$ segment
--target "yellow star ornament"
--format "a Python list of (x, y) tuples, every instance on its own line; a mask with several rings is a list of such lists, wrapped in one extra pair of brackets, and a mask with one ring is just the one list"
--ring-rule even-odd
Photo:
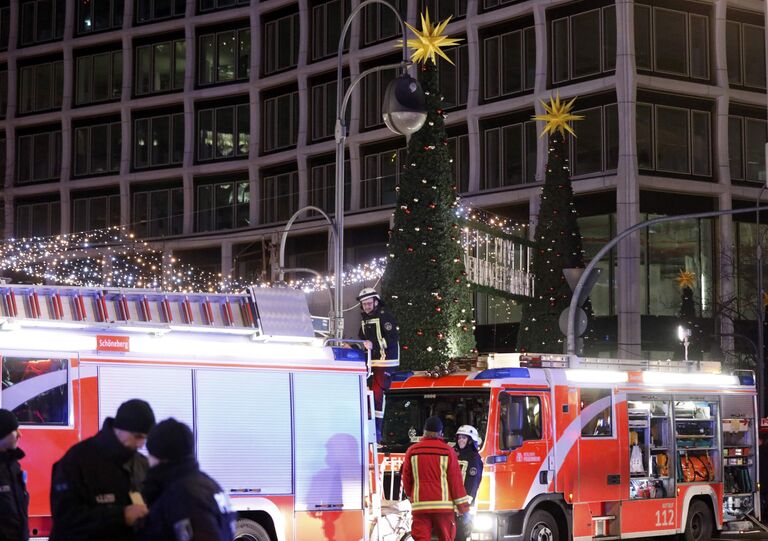
[(763, 307), (768, 306), (768, 292), (763, 292), (762, 297)]
[(557, 130), (564, 137), (566, 131), (575, 137), (577, 136), (569, 124), (570, 121), (582, 120), (585, 116), (571, 114), (571, 110), (576, 99), (575, 97), (569, 102), (561, 101), (558, 93), (553, 99), (551, 96), (549, 104), (543, 101), (541, 103), (547, 113), (543, 115), (534, 115), (532, 119), (543, 121), (546, 123), (544, 128), (540, 135), (540, 137), (546, 134), (552, 134)]
[(687, 287), (692, 288), (695, 284), (695, 273), (690, 271), (685, 271), (680, 268), (677, 279), (678, 285), (681, 290)]
[[(449, 17), (440, 23), (433, 25), (430, 20), (428, 10), (426, 10), (426, 14), (421, 14), (421, 32), (406, 22), (406, 26), (413, 32), (416, 38), (407, 40), (407, 46), (413, 50), (411, 57), (412, 62), (426, 63), (429, 60), (436, 64), (436, 55), (440, 56), (452, 64), (454, 64), (447, 55), (443, 52), (442, 48), (456, 45), (462, 40), (458, 38), (451, 38), (442, 34), (452, 17)], [(402, 40), (399, 40), (400, 46), (402, 46)]]

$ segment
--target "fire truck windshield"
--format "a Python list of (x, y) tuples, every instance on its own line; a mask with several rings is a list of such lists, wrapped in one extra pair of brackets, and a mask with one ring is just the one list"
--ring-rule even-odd
[(480, 435), (485, 441), (490, 395), (490, 390), (474, 390), (468, 391), (451, 389), (441, 390), (430, 390), (430, 392), (407, 390), (393, 390), (387, 393), (382, 435), (382, 452), (404, 452), (423, 435), (423, 426), (426, 419), (433, 415), (438, 415), (442, 419), (444, 427), (444, 438), (450, 444), (455, 442), (455, 432), (461, 426), (467, 424), (475, 427)]

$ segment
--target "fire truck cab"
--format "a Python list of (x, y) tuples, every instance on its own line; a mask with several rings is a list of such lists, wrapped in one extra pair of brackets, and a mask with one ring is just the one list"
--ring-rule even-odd
[(194, 430), (197, 458), (202, 468), (226, 490), (238, 515), (238, 539), (253, 541), (336, 540), (356, 541), (366, 539), (368, 478), (369, 434), (373, 430), (368, 408), (366, 356), (359, 350), (328, 346), (316, 338), (304, 295), (298, 290), (254, 288), (243, 294), (180, 294), (144, 290), (0, 285), (0, 367), (3, 373), (0, 406), (14, 411), (21, 423), (21, 445), (27, 456), (21, 461), (30, 494), (30, 536), (48, 537), (51, 527), (49, 496), (52, 465), (74, 444), (93, 435), (124, 400), (138, 397), (149, 401), (158, 420), (172, 416), (188, 424)]
[(717, 363), (644, 362), (601, 359), (580, 359), (578, 369), (563, 356), (522, 356), (516, 354), (491, 356), (485, 369), (433, 378), (424, 373), (398, 373), (388, 395), (383, 430), (382, 461), (384, 494), (391, 499), (403, 499), (398, 475), (405, 449), (422, 436), (424, 420), (431, 415), (442, 416), (446, 441), (454, 442), (456, 429), (463, 424), (475, 425), (482, 437), (483, 477), (475, 503), (472, 540), (552, 540), (623, 539), (681, 534), (689, 541), (705, 541), (715, 531), (733, 524), (742, 529), (746, 517), (759, 513), (756, 393), (753, 373), (722, 374)]

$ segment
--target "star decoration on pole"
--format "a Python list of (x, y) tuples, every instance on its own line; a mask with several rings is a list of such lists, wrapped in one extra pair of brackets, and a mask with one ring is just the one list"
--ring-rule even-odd
[(584, 116), (571, 114), (572, 107), (576, 99), (575, 96), (570, 102), (561, 101), (558, 93), (553, 99), (551, 96), (549, 104), (543, 101), (541, 103), (547, 113), (543, 115), (534, 115), (532, 119), (543, 121), (546, 123), (540, 137), (546, 134), (552, 134), (556, 131), (560, 132), (561, 136), (565, 137), (565, 130), (576, 138), (576, 134), (568, 123), (572, 121), (583, 120)]
[(768, 292), (763, 292), (762, 297), (763, 306), (765, 307), (768, 306)]
[[(421, 15), (421, 25), (422, 29), (418, 30), (406, 22), (406, 26), (414, 33), (416, 39), (407, 39), (407, 46), (413, 50), (411, 57), (412, 61), (418, 63), (425, 63), (429, 60), (436, 64), (436, 54), (453, 64), (452, 60), (444, 53), (443, 48), (456, 45), (462, 40), (459, 38), (451, 38), (442, 34), (451, 19), (451, 16), (434, 26), (430, 19), (428, 9), (426, 13)], [(402, 39), (399, 42), (402, 47)]]
[(680, 289), (683, 289), (687, 287), (693, 288), (695, 281), (695, 272), (687, 271), (680, 269), (676, 280)]

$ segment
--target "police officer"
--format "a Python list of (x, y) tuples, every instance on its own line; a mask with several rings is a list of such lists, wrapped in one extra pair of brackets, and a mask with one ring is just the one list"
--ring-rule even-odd
[(0, 409), (0, 538), (4, 541), (25, 541), (29, 540), (28, 525), (28, 507), (29, 499), (25, 484), (24, 474), (21, 469), (18, 461), (26, 455), (18, 446), (20, 434), (18, 420), (12, 412), (6, 409)]
[(192, 432), (186, 424), (171, 418), (158, 423), (150, 432), (147, 442), (150, 467), (143, 492), (145, 500), (150, 507), (149, 514), (138, 535), (142, 541), (230, 541), (234, 538), (236, 515), (232, 512), (227, 495), (217, 483), (200, 470), (194, 455), (194, 440)]
[[(479, 486), (482, 479), (483, 461), (478, 451), (481, 445), (482, 441), (476, 428), (470, 425), (462, 425), (456, 432), (456, 437), (457, 445), (455, 449), (458, 454), (458, 460), (463, 476), (465, 489), (473, 504), (474, 504)], [(456, 541), (465, 541), (471, 534), (471, 528), (462, 521), (458, 521), (457, 528)]]
[(147, 515), (148, 509), (141, 499), (140, 493), (148, 468), (147, 459), (137, 451), (145, 444), (148, 433), (155, 423), (154, 413), (147, 402), (135, 398), (121, 404), (115, 417), (105, 419), (101, 430), (95, 435), (75, 445), (53, 466), (51, 488), (51, 504), (53, 523), (51, 541), (126, 541), (135, 539), (133, 527), (137, 520)]
[(385, 310), (379, 294), (372, 288), (363, 288), (356, 299), (360, 302), (362, 313), (361, 329), (358, 337), (366, 342), (366, 347), (371, 350), (371, 388), (374, 394), (374, 401), (377, 441), (381, 441), (381, 432), (384, 414), (385, 400), (384, 393), (389, 390), (391, 383), (391, 371), (399, 366), (399, 340), (397, 323), (392, 314)]

